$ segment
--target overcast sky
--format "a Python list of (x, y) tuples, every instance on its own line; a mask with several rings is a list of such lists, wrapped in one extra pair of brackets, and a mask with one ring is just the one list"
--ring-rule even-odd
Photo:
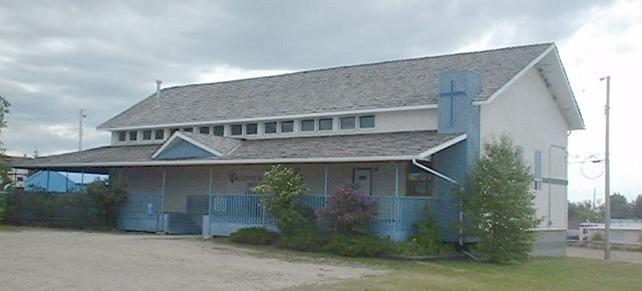
[(0, 138), (10, 154), (50, 154), (74, 150), (77, 146), (78, 110), (83, 107), (86, 111), (84, 147), (109, 144), (107, 132), (96, 131), (94, 127), (154, 92), (154, 79), (163, 79), (165, 86), (198, 82), (207, 82), (309, 69), (552, 41), (556, 41), (588, 129), (570, 135), (569, 156), (569, 200), (592, 199), (594, 186), (599, 197), (603, 195), (603, 183), (584, 177), (601, 175), (599, 165), (579, 163), (594, 154), (602, 158), (604, 85), (598, 78), (609, 73), (612, 77), (612, 189), (631, 198), (642, 192), (642, 159), (640, 155), (640, 122), (641, 90), (635, 86), (641, 82), (639, 69), (642, 64), (642, 1), (591, 1), (585, 0), (519, 1), (178, 1), (164, 3), (157, 1), (18, 1), (0, 0), (0, 94), (12, 103), (7, 127)]

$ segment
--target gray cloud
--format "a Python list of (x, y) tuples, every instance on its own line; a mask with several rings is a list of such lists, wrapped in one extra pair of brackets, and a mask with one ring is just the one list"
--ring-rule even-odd
[(491, 36), (490, 44), (496, 46), (562, 40), (576, 30), (584, 13), (598, 5), (598, 1), (568, 1), (443, 1), (230, 1), (214, 3), (210, 1), (180, 1), (165, 3), (154, 1), (97, 2), (91, 1), (4, 1), (0, 3), (0, 93), (13, 103), (8, 126), (2, 137), (9, 151), (31, 153), (36, 146), (43, 153), (73, 150), (76, 145), (75, 132), (78, 110), (83, 107), (88, 111), (86, 145), (95, 146), (107, 143), (106, 134), (99, 134), (90, 129), (142, 99), (155, 89), (153, 79), (160, 78), (171, 84), (193, 83), (203, 73), (218, 67), (227, 66), (244, 70), (293, 70), (368, 62), (450, 52), (479, 40), (498, 27), (500, 33)]

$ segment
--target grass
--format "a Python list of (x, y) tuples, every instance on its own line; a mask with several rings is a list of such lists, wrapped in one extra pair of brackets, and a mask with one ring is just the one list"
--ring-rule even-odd
[[(368, 258), (351, 258), (322, 253), (297, 252), (279, 249), (269, 246), (242, 246), (231, 244), (239, 248), (250, 249), (255, 256), (270, 257), (288, 261), (302, 261), (341, 265), (362, 266), (389, 271), (384, 275), (343, 281), (329, 285), (311, 285), (297, 286), (292, 290), (459, 290), (615, 290), (639, 290), (642, 285), (642, 264), (634, 264), (618, 262), (606, 262), (599, 260), (561, 257), (557, 258), (548, 257), (532, 258), (524, 265), (501, 265), (468, 261), (433, 261), (415, 262)], [(225, 239), (216, 239), (217, 243), (230, 244)]]
[(298, 286), (303, 289), (316, 290), (466, 290), (639, 290), (642, 285), (642, 265), (638, 265), (615, 262), (605, 262), (597, 260), (572, 258), (534, 258), (524, 265), (497, 265), (467, 261), (456, 261), (421, 263), (397, 262), (387, 264), (386, 269), (391, 270), (389, 274), (381, 276), (351, 280), (325, 286)]
[[(610, 247), (612, 250), (616, 250), (631, 251), (642, 252), (642, 245), (631, 245), (619, 244), (615, 244), (611, 243)], [(589, 248), (596, 249), (604, 249), (604, 243), (600, 242), (593, 242), (588, 245)]]

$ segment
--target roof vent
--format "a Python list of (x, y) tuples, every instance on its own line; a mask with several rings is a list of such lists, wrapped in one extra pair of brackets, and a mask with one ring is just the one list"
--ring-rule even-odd
[(156, 106), (154, 107), (160, 107), (161, 100), (160, 99), (161, 88), (162, 80), (156, 80)]

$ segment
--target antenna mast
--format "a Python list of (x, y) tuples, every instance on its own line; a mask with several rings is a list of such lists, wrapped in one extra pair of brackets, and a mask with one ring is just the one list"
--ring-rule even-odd
[(78, 138), (78, 151), (81, 151), (82, 149), (82, 145), (83, 127), (83, 118), (86, 118), (86, 116), (84, 113), (84, 109), (80, 109), (79, 118)]

